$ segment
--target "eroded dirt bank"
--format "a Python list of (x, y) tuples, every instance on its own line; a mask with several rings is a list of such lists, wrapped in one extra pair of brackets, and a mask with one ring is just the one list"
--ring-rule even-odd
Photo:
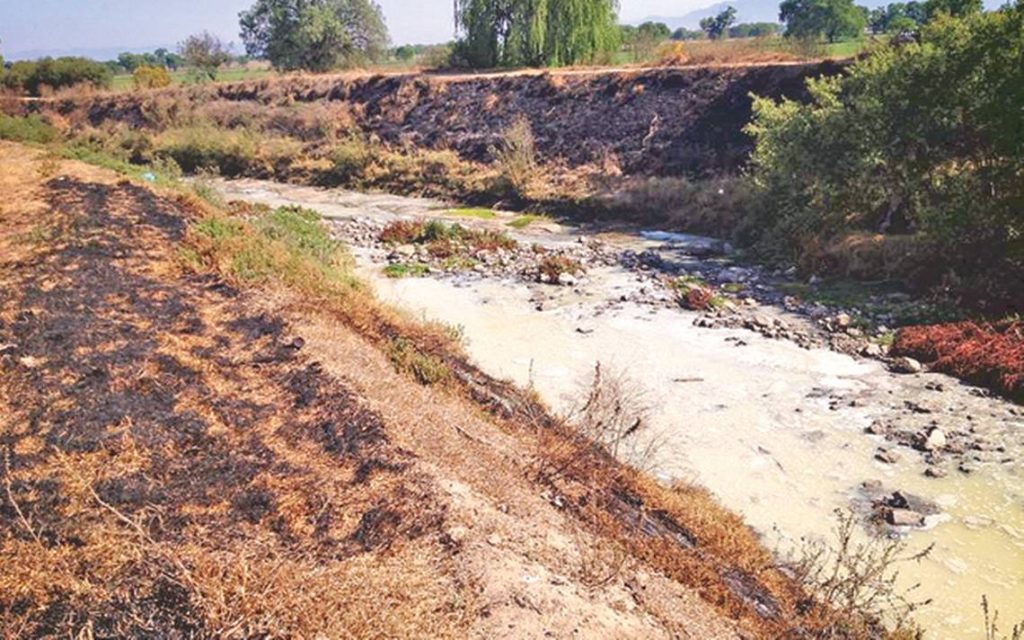
[(553, 431), (493, 418), (463, 396), (417, 384), (352, 329), (284, 289), (236, 287), (214, 274), (188, 269), (183, 248), (199, 211), (186, 201), (118, 180), (111, 173), (52, 159), (13, 144), (0, 144), (0, 188), (6, 196), (0, 215), (0, 434), (4, 491), (0, 504), (0, 624), (11, 637), (193, 636), (198, 637), (626, 637), (773, 638), (810, 633), (828, 619), (778, 568), (748, 529), (693, 488), (668, 490)]
[(746, 160), (751, 141), (741, 130), (750, 121), (750, 93), (773, 97), (804, 98), (806, 78), (839, 72), (840, 63), (820, 63), (664, 69), (564, 74), (521, 74), (450, 77), (423, 75), (361, 77), (294, 77), (101, 97), (83, 102), (69, 101), (56, 107), (76, 120), (83, 115), (94, 127), (119, 122), (134, 127), (158, 128), (196, 108), (218, 111), (228, 126), (244, 127), (280, 108), (277, 119), (282, 133), (293, 134), (306, 123), (310, 141), (323, 134), (316, 121), (326, 117), (325, 125), (352, 133), (372, 134), (399, 148), (455, 149), (464, 159), (489, 162), (492, 150), (515, 119), (524, 115), (532, 125), (540, 159), (573, 167), (611, 162), (624, 173), (650, 175), (709, 174), (736, 169)]
[[(565, 412), (578, 407), (581, 389), (596, 363), (624, 370), (638, 382), (654, 412), (649, 437), (659, 445), (649, 462), (666, 482), (681, 477), (700, 482), (782, 547), (803, 536), (828, 538), (833, 509), (853, 508), (867, 520), (881, 518), (890, 535), (905, 536), (913, 549), (936, 545), (928, 559), (902, 567), (902, 586), (922, 583), (914, 598), (935, 600), (917, 615), (934, 638), (969, 638), (977, 628), (981, 594), (999, 602), (1006, 620), (1024, 616), (1020, 571), (1024, 558), (1024, 505), (1021, 501), (1021, 455), (1024, 450), (1024, 418), (1019, 407), (936, 372), (896, 373), (899, 361), (879, 359), (885, 350), (831, 310), (794, 305), (775, 288), (780, 285), (754, 267), (732, 264), (718, 241), (663, 233), (590, 235), (541, 220), (513, 233), (523, 248), (478, 253), (474, 266), (453, 269), (421, 247), (380, 242), (380, 232), (395, 220), (440, 219), (474, 227), (507, 229), (512, 216), (483, 220), (466, 218), (436, 202), (250, 182), (220, 184), (227, 196), (276, 205), (295, 204), (312, 207), (330, 220), (337, 234), (355, 247), (366, 273), (385, 298), (425, 317), (455, 324), (464, 329), (470, 355), (488, 372), (535, 388), (551, 405)], [(680, 309), (666, 279), (700, 276), (737, 291), (729, 312), (704, 314)], [(538, 283), (533, 246), (580, 261), (588, 271), (555, 284)], [(381, 268), (421, 263), (420, 278), (386, 279)], [(627, 451), (644, 453), (646, 442)]]

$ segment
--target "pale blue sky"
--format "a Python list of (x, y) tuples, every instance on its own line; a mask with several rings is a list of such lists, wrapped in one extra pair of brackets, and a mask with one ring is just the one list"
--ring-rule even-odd
[[(230, 41), (238, 42), (237, 14), (252, 4), (252, 0), (0, 0), (0, 53), (10, 58), (41, 54), (79, 53), (99, 57), (110, 57), (108, 53), (131, 49), (149, 49), (159, 46), (173, 46), (189, 34), (207, 29)], [(452, 0), (382, 0), (381, 3), (393, 41), (397, 44), (442, 42), (451, 39), (453, 30)], [(690, 10), (714, 3), (717, 0), (622, 0), (620, 14), (624, 20), (635, 20), (650, 15), (681, 15)]]

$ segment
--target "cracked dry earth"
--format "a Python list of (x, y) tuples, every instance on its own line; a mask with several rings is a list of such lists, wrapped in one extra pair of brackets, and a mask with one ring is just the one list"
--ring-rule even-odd
[(175, 257), (190, 215), (173, 201), (80, 164), (64, 163), (53, 173), (37, 151), (0, 143), (0, 363), (0, 443), (4, 489), (0, 502), (0, 632), (6, 637), (475, 637), (663, 637), (740, 638), (740, 628), (681, 584), (641, 565), (594, 586), (584, 570), (604, 542), (553, 504), (521, 470), (533, 451), (467, 401), (422, 387), (397, 374), (381, 353), (344, 327), (309, 314), (287, 291), (245, 292), (214, 278), (185, 273)]

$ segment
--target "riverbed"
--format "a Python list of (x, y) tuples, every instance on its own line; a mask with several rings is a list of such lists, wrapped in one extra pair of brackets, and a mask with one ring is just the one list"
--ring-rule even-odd
[[(694, 324), (701, 314), (670, 306), (633, 303), (640, 291), (651, 288), (650, 279), (620, 265), (595, 265), (574, 287), (540, 284), (509, 276), (432, 274), (427, 277), (391, 279), (381, 273), (387, 259), (376, 249), (353, 247), (361, 275), (373, 284), (380, 298), (419, 316), (461, 327), (469, 356), (489, 374), (535, 388), (555, 412), (571, 412), (596, 364), (623, 373), (639, 386), (652, 413), (647, 437), (658, 444), (643, 462), (663, 481), (685, 480), (705, 486), (764, 536), (767, 545), (785, 550), (807, 537), (830, 538), (836, 511), (865, 501), (864, 486), (916, 495), (940, 507), (921, 527), (899, 528), (911, 552), (935, 545), (926, 559), (901, 567), (901, 582), (906, 588), (919, 583), (912, 599), (934, 601), (915, 614), (930, 638), (955, 639), (983, 636), (980, 598), (985, 593), (1007, 628), (1024, 617), (1024, 414), (1016, 406), (936, 373), (895, 374), (878, 360), (847, 355), (825, 348), (807, 348), (741, 328), (705, 328)], [(446, 207), (438, 202), (250, 181), (217, 183), (225, 197), (276, 205), (297, 204), (315, 209), (329, 220), (446, 215)], [(895, 447), (864, 431), (877, 421), (932, 421), (946, 429), (968, 429), (978, 435), (979, 453), (943, 466), (944, 477), (925, 476), (928, 466), (911, 447)], [(521, 241), (554, 246), (578, 242), (579, 230), (543, 224), (511, 232)], [(618, 233), (609, 241), (622, 250), (673, 249), (671, 235)], [(880, 446), (898, 451), (896, 462), (882, 462), (877, 456)], [(785, 311), (765, 306), (764, 314), (783, 316)]]

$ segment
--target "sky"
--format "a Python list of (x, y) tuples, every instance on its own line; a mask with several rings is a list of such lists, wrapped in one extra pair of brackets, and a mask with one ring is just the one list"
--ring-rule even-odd
[[(102, 59), (114, 57), (120, 50), (148, 51), (161, 46), (171, 48), (190, 34), (207, 29), (242, 50), (238, 35), (238, 13), (251, 5), (253, 0), (0, 0), (0, 54), (9, 59), (29, 58), (41, 55), (87, 55)], [(448, 41), (453, 37), (453, 0), (379, 0), (394, 44), (415, 43), (425, 44)], [(620, 16), (623, 21), (635, 21), (650, 15), (677, 16), (713, 3), (717, 0), (621, 0)]]

